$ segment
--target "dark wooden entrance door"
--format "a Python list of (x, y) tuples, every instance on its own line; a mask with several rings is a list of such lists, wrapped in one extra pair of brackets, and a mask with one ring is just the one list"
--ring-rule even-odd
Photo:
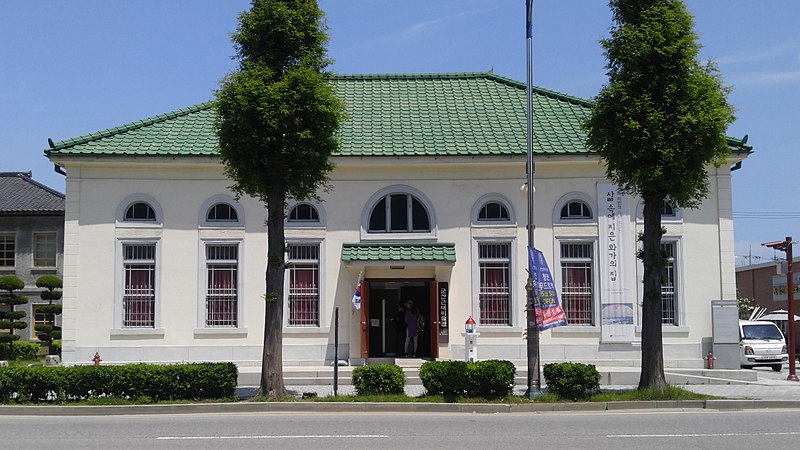
[(431, 286), (434, 282), (426, 280), (422, 281), (412, 280), (407, 281), (381, 280), (369, 280), (368, 306), (366, 308), (366, 330), (362, 330), (362, 339), (367, 341), (368, 357), (399, 357), (407, 353), (413, 353), (413, 345), (405, 349), (406, 337), (405, 313), (404, 302), (411, 300), (417, 312), (424, 317), (425, 327), (420, 332), (417, 339), (416, 357), (437, 357), (438, 343), (434, 341), (437, 335), (430, 332), (431, 328), (438, 322), (438, 318), (431, 316), (432, 303), (435, 307), (435, 301), (431, 300)]

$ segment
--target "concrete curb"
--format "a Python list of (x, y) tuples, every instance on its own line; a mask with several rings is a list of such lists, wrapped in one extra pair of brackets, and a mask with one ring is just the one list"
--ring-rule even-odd
[(116, 415), (167, 414), (237, 413), (288, 412), (353, 413), (422, 413), (466, 413), (487, 414), (510, 413), (613, 411), (658, 409), (691, 410), (701, 409), (712, 410), (785, 409), (800, 409), (800, 400), (687, 400), (685, 401), (643, 401), (509, 404), (431, 403), (291, 402), (250, 402), (150, 405), (98, 406), (0, 406), (0, 415), (33, 416), (93, 416)]

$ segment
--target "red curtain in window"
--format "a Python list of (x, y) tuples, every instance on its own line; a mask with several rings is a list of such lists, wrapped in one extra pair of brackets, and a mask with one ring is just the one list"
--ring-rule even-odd
[(208, 268), (207, 316), (207, 324), (211, 326), (237, 326), (237, 304), (236, 267), (231, 265), (214, 265)]
[(291, 274), (289, 290), (290, 294), (289, 299), (289, 321), (290, 325), (303, 326), (311, 326), (316, 325), (317, 318), (316, 271), (313, 266), (305, 266), (297, 265), (291, 268)]
[(484, 264), (481, 268), (480, 321), (482, 324), (493, 325), (507, 325), (509, 322), (508, 288), (507, 279), (507, 270), (506, 266), (496, 267)]
[(131, 267), (129, 266), (126, 271), (126, 278), (125, 295), (123, 303), (124, 311), (123, 325), (134, 327), (149, 327), (154, 325), (154, 289), (153, 266), (137, 267)]

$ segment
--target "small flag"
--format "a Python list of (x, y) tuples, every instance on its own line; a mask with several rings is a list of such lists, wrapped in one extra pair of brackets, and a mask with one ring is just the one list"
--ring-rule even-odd
[(533, 0), (526, 0), (526, 38), (532, 38), (532, 20)]
[(363, 276), (363, 271), (361, 271), (359, 276), (352, 301), (354, 308), (358, 311), (361, 307), (361, 287)]

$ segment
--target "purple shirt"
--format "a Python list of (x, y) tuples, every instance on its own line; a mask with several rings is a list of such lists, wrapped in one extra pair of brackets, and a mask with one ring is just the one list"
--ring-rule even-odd
[(414, 337), (418, 335), (419, 333), (417, 321), (418, 316), (410, 309), (406, 309), (404, 315), (404, 319), (406, 323), (408, 336)]

